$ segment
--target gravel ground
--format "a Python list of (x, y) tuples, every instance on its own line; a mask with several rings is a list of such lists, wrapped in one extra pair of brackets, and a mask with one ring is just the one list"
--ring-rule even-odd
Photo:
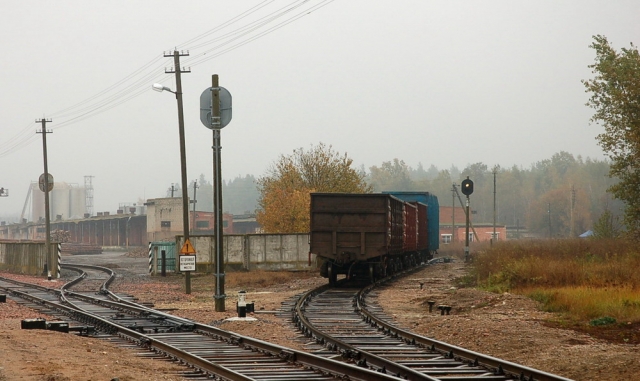
[[(554, 315), (540, 311), (536, 303), (519, 295), (505, 294), (499, 295), (467, 288), (457, 288), (455, 279), (465, 274), (465, 265), (459, 262), (427, 267), (379, 292), (379, 302), (396, 323), (426, 336), (577, 380), (640, 380), (640, 354), (637, 344), (618, 344), (596, 338), (592, 335), (571, 330), (555, 328), (546, 322), (555, 319)], [(184, 280), (181, 276), (149, 277), (146, 273), (146, 259), (144, 254), (105, 253), (100, 255), (64, 257), (65, 262), (89, 262), (114, 268), (121, 276), (111, 288), (137, 296), (140, 301), (154, 303), (156, 307), (171, 310), (174, 314), (293, 348), (304, 350), (306, 341), (294, 330), (289, 322), (273, 313), (286, 299), (327, 281), (316, 274), (303, 272), (285, 281), (277, 280), (270, 284), (252, 282), (252, 273), (228, 274), (226, 312), (216, 312), (213, 303), (213, 276), (193, 274), (191, 295), (184, 294)], [(176, 368), (170, 363), (136, 357), (132, 351), (102, 340), (81, 338), (54, 332), (20, 330), (20, 319), (38, 317), (35, 313), (10, 301), (0, 306), (0, 380), (40, 380), (55, 381), (78, 380), (109, 380), (117, 376), (122, 380), (175, 380)], [(255, 302), (255, 321), (229, 321), (225, 319), (237, 316), (235, 309), (237, 291), (247, 290), (248, 300)], [(436, 311), (429, 313), (427, 299), (452, 306), (451, 315), (442, 316)], [(41, 281), (45, 284), (59, 286), (59, 282)]]

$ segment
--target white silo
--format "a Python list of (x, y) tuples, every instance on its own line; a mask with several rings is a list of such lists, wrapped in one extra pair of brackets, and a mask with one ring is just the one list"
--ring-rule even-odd
[(71, 188), (70, 193), (70, 203), (69, 218), (77, 219), (82, 218), (85, 212), (86, 204), (86, 193), (84, 187), (75, 186)]

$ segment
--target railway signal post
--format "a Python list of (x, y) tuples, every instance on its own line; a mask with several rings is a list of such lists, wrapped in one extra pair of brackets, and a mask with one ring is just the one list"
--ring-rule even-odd
[(465, 240), (465, 249), (464, 247), (465, 262), (469, 262), (469, 227), (470, 223), (469, 210), (469, 197), (473, 192), (473, 181), (470, 180), (468, 176), (461, 184), (461, 189), (462, 193), (466, 196), (466, 217)]
[(204, 126), (212, 130), (213, 134), (213, 187), (214, 209), (215, 249), (216, 262), (215, 276), (216, 278), (214, 299), (216, 312), (225, 312), (224, 277), (223, 235), (222, 204), (221, 150), (220, 133), (221, 129), (227, 125), (230, 121), (232, 116), (232, 100), (230, 92), (219, 85), (218, 74), (212, 76), (212, 86), (204, 90), (200, 98), (200, 119)]

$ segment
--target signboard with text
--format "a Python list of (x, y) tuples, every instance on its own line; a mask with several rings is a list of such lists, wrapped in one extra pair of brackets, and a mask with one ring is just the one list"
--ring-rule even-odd
[(196, 271), (196, 255), (179, 255), (179, 271), (181, 272), (185, 272)]

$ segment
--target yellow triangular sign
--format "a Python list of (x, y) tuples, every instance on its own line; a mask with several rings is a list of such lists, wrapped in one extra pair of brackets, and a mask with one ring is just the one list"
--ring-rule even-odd
[(196, 252), (189, 239), (187, 239), (182, 247), (180, 251), (180, 254), (195, 254)]

